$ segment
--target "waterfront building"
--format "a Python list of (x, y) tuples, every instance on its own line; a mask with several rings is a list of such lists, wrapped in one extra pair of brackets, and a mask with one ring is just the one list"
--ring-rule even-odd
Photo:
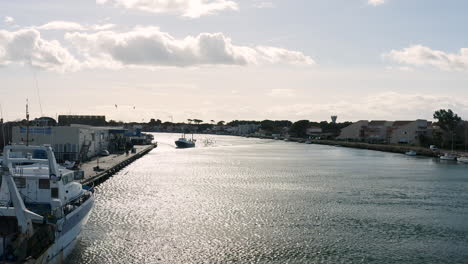
[(431, 123), (426, 120), (417, 120), (415, 121), (397, 121), (393, 122), (389, 139), (389, 143), (394, 144), (399, 144), (420, 145), (425, 138), (432, 138), (432, 132)]
[[(123, 137), (125, 130), (121, 128), (103, 127), (95, 127), (83, 125), (73, 125), (69, 126), (39, 127), (29, 127), (29, 145), (42, 145), (47, 144), (52, 146), (57, 161), (62, 162), (66, 160), (71, 161), (83, 161), (97, 155), (103, 150), (107, 150), (115, 137)], [(27, 136), (27, 128), (23, 126), (17, 126), (12, 128), (12, 143), (17, 144), (26, 144)]]
[(352, 124), (349, 126), (342, 129), (340, 135), (336, 139), (345, 140), (362, 141), (366, 142), (375, 143), (405, 144), (414, 145), (420, 145), (425, 138), (427, 139), (432, 138), (432, 132), (431, 123), (426, 120), (404, 121), (390, 121), (380, 120), (372, 121), (362, 120)]
[(312, 126), (308, 128), (307, 127), (306, 133), (308, 136), (319, 137), (321, 136), (323, 131), (322, 132), (322, 128), (313, 126)]
[(231, 133), (237, 135), (247, 135), (255, 133), (260, 127), (260, 125), (256, 124), (246, 124), (242, 125), (238, 125), (237, 127), (232, 127), (230, 130)]
[(364, 139), (369, 142), (378, 143), (388, 143), (389, 141), (388, 139), (391, 132), (391, 128), (393, 123), (392, 121), (378, 120), (373, 120), (368, 123), (364, 128)]
[(361, 141), (365, 139), (364, 128), (368, 126), (369, 122), (369, 121), (365, 120), (361, 120), (359, 121), (354, 123), (342, 129), (340, 134), (337, 138), (337, 139), (344, 140), (348, 140)]

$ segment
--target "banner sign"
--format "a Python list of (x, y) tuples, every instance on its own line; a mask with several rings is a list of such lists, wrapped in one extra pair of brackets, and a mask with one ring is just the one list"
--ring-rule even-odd
[[(29, 129), (29, 133), (32, 134), (39, 134), (50, 135), (52, 131), (53, 130), (49, 127), (50, 128), (36, 127), (30, 127)], [(20, 127), (20, 133), (22, 134), (26, 134), (27, 132), (27, 128)]]

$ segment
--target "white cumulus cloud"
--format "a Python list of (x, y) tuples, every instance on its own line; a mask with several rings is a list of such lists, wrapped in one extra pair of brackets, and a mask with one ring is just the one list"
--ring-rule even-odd
[(443, 70), (452, 71), (468, 71), (468, 48), (462, 48), (458, 54), (443, 52), (445, 51), (434, 50), (428, 47), (420, 45), (414, 45), (407, 48), (400, 50), (393, 50), (383, 55), (386, 58), (388, 58), (396, 62), (409, 65), (422, 66), (432, 66)]
[(43, 69), (64, 72), (62, 71), (77, 70), (79, 67), (79, 63), (57, 40), (45, 40), (41, 38), (40, 32), (34, 29), (24, 29), (13, 32), (2, 30), (0, 30), (0, 65), (6, 65), (15, 64), (28, 65)]
[(96, 0), (96, 2), (100, 4), (111, 3), (116, 6), (131, 9), (135, 9), (157, 13), (165, 13), (181, 15), (185, 17), (196, 18), (205, 15), (215, 14), (223, 10), (238, 10), (238, 5), (236, 2), (228, 0)]
[(80, 31), (97, 30), (95, 31), (112, 29), (116, 25), (112, 24), (92, 25), (83, 25), (75, 22), (65, 21), (52, 21), (43, 25), (34, 27), (33, 28), (40, 30), (55, 30), (76, 31)]
[(10, 16), (5, 16), (4, 19), (4, 23), (9, 24), (14, 22), (14, 18)]
[(182, 67), (204, 65), (237, 65), (260, 64), (315, 64), (312, 59), (300, 52), (280, 48), (263, 46), (251, 47), (234, 45), (230, 39), (221, 33), (202, 33), (197, 36), (188, 36), (182, 39), (175, 38), (169, 34), (161, 31), (156, 27), (137, 27), (131, 31), (122, 33), (111, 31), (103, 31), (92, 33), (75, 32), (66, 34), (65, 39), (71, 42), (86, 58), (86, 63), (92, 67), (102, 66), (111, 67), (136, 66), (145, 67), (170, 66)]
[(368, 0), (368, 4), (371, 5), (376, 6), (381, 5), (385, 3), (385, 0)]

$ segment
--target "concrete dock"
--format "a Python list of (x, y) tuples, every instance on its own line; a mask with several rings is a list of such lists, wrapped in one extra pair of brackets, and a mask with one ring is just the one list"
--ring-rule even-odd
[[(129, 153), (127, 156), (125, 153), (121, 154), (113, 154), (104, 157), (94, 158), (90, 161), (86, 162), (81, 165), (81, 168), (84, 172), (84, 178), (80, 182), (85, 185), (95, 185), (101, 183), (126, 166), (141, 157), (145, 155), (155, 148), (156, 148), (157, 144), (153, 144), (149, 145), (140, 145), (135, 146), (136, 152), (134, 153)], [(99, 165), (99, 170), (95, 170), (95, 167)]]

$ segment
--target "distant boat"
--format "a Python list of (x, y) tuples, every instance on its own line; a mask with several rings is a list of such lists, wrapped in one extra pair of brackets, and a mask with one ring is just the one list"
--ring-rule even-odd
[(457, 160), (458, 162), (467, 163), (468, 163), (468, 156), (460, 156), (462, 157), (458, 157)]
[(418, 154), (414, 151), (410, 150), (410, 151), (405, 152), (405, 155), (411, 156), (415, 156)]
[(444, 153), (444, 155), (440, 156), (441, 161), (442, 160), (451, 161), (455, 161), (457, 160), (457, 156), (455, 154), (451, 153)]
[(188, 139), (185, 137), (185, 133), (184, 133), (181, 138), (178, 139), (175, 143), (178, 148), (190, 148), (195, 147), (195, 143), (197, 141), (193, 139), (193, 133), (192, 135), (192, 139)]

